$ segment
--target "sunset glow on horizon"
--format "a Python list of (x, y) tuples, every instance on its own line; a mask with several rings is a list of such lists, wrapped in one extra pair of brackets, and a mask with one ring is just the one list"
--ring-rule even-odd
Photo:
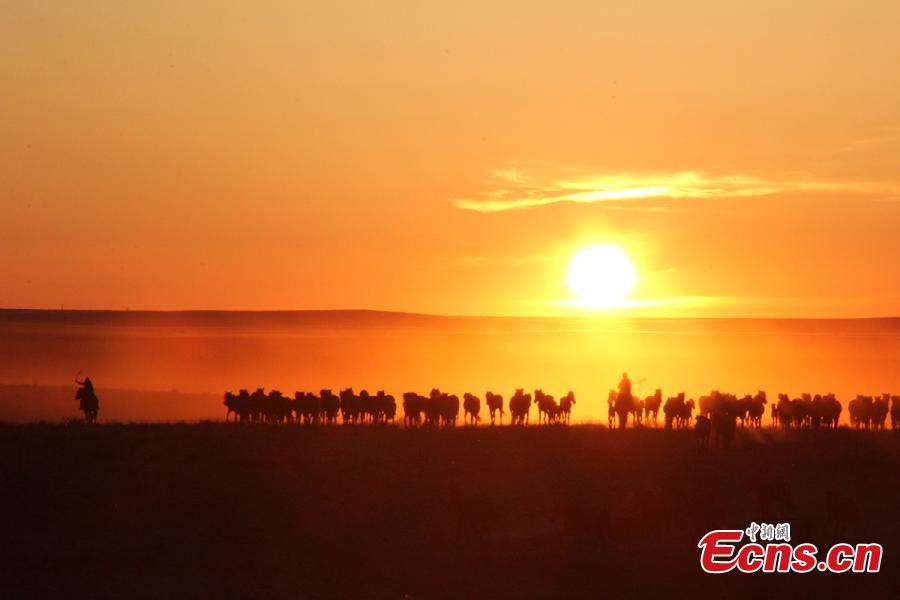
[[(703, 2), (569, 3), (552, 7), (536, 2), (389, 3), (272, 1), (266, 9), (189, 0), (173, 5), (11, 1), (0, 8), (0, 74), (5, 92), (0, 108), (0, 279), (0, 307), (131, 309), (369, 309), (455, 315), (718, 317), (868, 317), (900, 314), (900, 234), (900, 36), (900, 3), (877, 0), (856, 8), (839, 1), (782, 3)], [(632, 290), (615, 301), (566, 281), (571, 259), (581, 248), (604, 244), (620, 248), (638, 273)]]

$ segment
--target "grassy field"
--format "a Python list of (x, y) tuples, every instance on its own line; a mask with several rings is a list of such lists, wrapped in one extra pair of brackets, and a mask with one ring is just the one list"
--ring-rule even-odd
[[(0, 471), (3, 524), (2, 564), (4, 597), (170, 597), (174, 596), (315, 597), (509, 597), (622, 596), (769, 597), (782, 593), (897, 597), (900, 548), (900, 435), (889, 432), (740, 432), (733, 448), (698, 451), (690, 433), (644, 430), (610, 431), (600, 427), (461, 428), (451, 431), (413, 431), (384, 427), (262, 427), (203, 424), (117, 425), (44, 424), (0, 426)], [(710, 528), (745, 528), (750, 521), (791, 522), (794, 542), (813, 541), (822, 548), (838, 541), (878, 541), (885, 547), (880, 575), (706, 575), (699, 569), (697, 541)], [(859, 511), (859, 520), (829, 521), (825, 499), (830, 489)]]

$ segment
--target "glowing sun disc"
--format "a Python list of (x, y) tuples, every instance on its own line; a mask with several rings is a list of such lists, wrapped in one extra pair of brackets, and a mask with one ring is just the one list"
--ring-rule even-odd
[(589, 308), (611, 308), (625, 305), (636, 281), (636, 269), (626, 254), (618, 246), (608, 245), (599, 245), (582, 248), (572, 258), (567, 271), (566, 282), (574, 296), (578, 305)]

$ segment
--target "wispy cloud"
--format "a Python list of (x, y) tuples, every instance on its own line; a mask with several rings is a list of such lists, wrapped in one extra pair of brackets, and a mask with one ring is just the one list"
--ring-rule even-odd
[(492, 188), (468, 198), (458, 198), (453, 201), (458, 208), (482, 212), (497, 212), (530, 208), (559, 203), (589, 204), (614, 202), (619, 203), (640, 199), (727, 198), (756, 197), (791, 192), (847, 192), (889, 194), (897, 192), (882, 185), (855, 182), (827, 181), (808, 176), (772, 178), (740, 174), (709, 174), (697, 171), (686, 171), (664, 174), (608, 174), (565, 179), (543, 179), (531, 176), (518, 168), (495, 170)]

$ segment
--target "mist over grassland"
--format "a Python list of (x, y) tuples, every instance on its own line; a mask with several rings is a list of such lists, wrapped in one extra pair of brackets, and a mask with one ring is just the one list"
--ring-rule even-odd
[(454, 393), (496, 391), (507, 397), (516, 387), (541, 388), (557, 397), (573, 389), (579, 399), (572, 417), (576, 422), (606, 421), (606, 393), (627, 370), (639, 395), (650, 395), (659, 386), (667, 396), (682, 391), (694, 397), (716, 388), (742, 394), (766, 389), (771, 399), (778, 393), (836, 393), (844, 405), (856, 394), (900, 393), (900, 319), (828, 320), (537, 318), (452, 317), (365, 311), (182, 312), (60, 311), (0, 310), (0, 417), (2, 421), (57, 420), (76, 415), (73, 379), (78, 372), (92, 376), (101, 398), (101, 420), (193, 420), (222, 418), (221, 392), (262, 386), (287, 392), (328, 388), (384, 389), (396, 395), (438, 387)]

